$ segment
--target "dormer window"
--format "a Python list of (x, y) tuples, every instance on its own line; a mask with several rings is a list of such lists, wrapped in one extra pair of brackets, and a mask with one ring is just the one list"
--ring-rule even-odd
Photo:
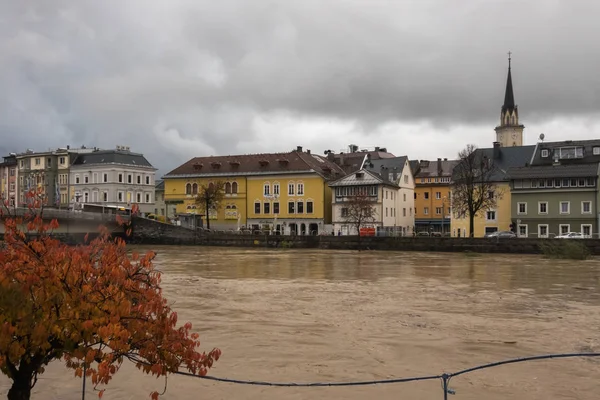
[(199, 163), (194, 163), (193, 166), (194, 170), (200, 170), (203, 166), (203, 164)]
[(240, 166), (240, 162), (238, 161), (229, 161), (229, 164), (233, 167), (235, 168)]
[(211, 162), (211, 164), (212, 168), (216, 169), (220, 168), (221, 164), (220, 162)]
[(583, 158), (583, 147), (579, 146), (575, 147), (563, 147), (559, 148), (559, 157), (560, 159), (564, 159)]
[(269, 165), (269, 161), (267, 160), (263, 160), (265, 159), (259, 161), (260, 166), (264, 167)]
[(542, 149), (541, 152), (541, 157), (546, 158), (549, 156), (549, 152), (548, 149)]
[(289, 162), (289, 160), (285, 159), (279, 159), (278, 161), (280, 165), (284, 166), (288, 164)]
[(362, 178), (364, 177), (364, 173), (362, 172), (356, 172), (355, 176), (357, 177), (355, 178)]
[(593, 148), (593, 155), (600, 155), (600, 147), (596, 146), (594, 147)]

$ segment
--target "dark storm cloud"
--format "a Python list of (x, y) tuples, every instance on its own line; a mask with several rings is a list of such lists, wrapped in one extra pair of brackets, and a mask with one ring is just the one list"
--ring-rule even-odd
[[(143, 152), (160, 168), (168, 168), (193, 155), (290, 148), (303, 138), (284, 134), (305, 119), (351, 122), (351, 133), (367, 134), (396, 121), (409, 124), (424, 121), (436, 127), (452, 124), (493, 126), (498, 117), (506, 76), (506, 51), (513, 51), (513, 80), (522, 118), (527, 114), (530, 121), (561, 117), (587, 118), (600, 109), (598, 68), (600, 64), (599, 30), (595, 20), (600, 11), (600, 3), (581, 1), (526, 1), (398, 2), (378, 0), (333, 1), (185, 1), (117, 1), (56, 0), (51, 2), (0, 0), (0, 137), (2, 147), (18, 150), (83, 144), (108, 147), (123, 143)], [(288, 122), (282, 131), (265, 134), (256, 129), (258, 119), (283, 114)], [(346, 143), (345, 133), (338, 133), (337, 143)]]

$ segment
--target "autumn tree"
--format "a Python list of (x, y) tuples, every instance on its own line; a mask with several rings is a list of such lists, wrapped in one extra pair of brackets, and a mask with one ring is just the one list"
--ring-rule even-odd
[(368, 196), (366, 187), (358, 187), (354, 194), (348, 197), (348, 200), (345, 204), (342, 213), (343, 213), (342, 217), (349, 225), (353, 226), (360, 238), (360, 229), (366, 225), (373, 224), (376, 220), (377, 213), (374, 207), (374, 202), (375, 198)]
[[(220, 355), (218, 348), (206, 353), (198, 350), (200, 344), (198, 334), (192, 332), (190, 322), (178, 327), (177, 313), (171, 309), (162, 293), (160, 272), (153, 267), (154, 252), (129, 255), (123, 239), (111, 239), (107, 230), (103, 229), (97, 238), (77, 246), (68, 246), (55, 239), (52, 232), (58, 225), (56, 219), (46, 225), (39, 214), (41, 201), (35, 198), (24, 215), (9, 215), (7, 206), (3, 211), (5, 231), (3, 244), (0, 250), (0, 371), (13, 381), (8, 393), (8, 400), (25, 400), (30, 398), (31, 390), (47, 365), (54, 360), (60, 360), (78, 376), (86, 375), (95, 386), (107, 384), (125, 360), (130, 360), (145, 373), (161, 376), (184, 369), (194, 374), (204, 375)], [(152, 392), (152, 398), (158, 397), (158, 392)], [(35, 194), (29, 193), (28, 198), (33, 198)]]
[(210, 211), (218, 211), (221, 203), (224, 197), (224, 182), (220, 181), (200, 185), (198, 194), (196, 198), (196, 203), (204, 213), (206, 218), (206, 228), (210, 230)]
[(479, 149), (474, 145), (470, 144), (458, 153), (459, 160), (453, 171), (452, 200), (452, 210), (456, 215), (469, 217), (469, 235), (473, 238), (474, 228), (474, 217), (480, 213), (496, 207), (498, 199), (502, 194), (494, 181), (494, 176), (498, 170), (494, 163), (493, 158), (486, 154), (484, 150)]

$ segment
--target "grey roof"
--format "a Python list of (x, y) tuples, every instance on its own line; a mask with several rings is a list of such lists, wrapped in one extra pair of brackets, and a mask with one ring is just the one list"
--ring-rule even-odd
[(455, 166), (458, 164), (459, 160), (444, 160), (440, 159), (435, 161), (420, 160), (411, 161), (411, 169), (415, 178), (432, 177), (448, 176), (448, 177), (452, 176), (452, 172)]
[(397, 185), (388, 180), (387, 177), (381, 175), (372, 171), (361, 169), (353, 172), (329, 184), (330, 187), (350, 186), (367, 185), (378, 185), (382, 184), (397, 187)]
[(491, 148), (477, 149), (478, 156), (482, 156), (492, 159), (495, 167), (495, 171), (491, 177), (492, 181), (505, 181), (509, 179), (507, 173), (509, 168), (519, 167), (523, 167), (529, 164), (535, 148), (534, 144), (525, 146), (503, 147)]
[[(561, 159), (560, 162), (566, 164), (596, 163), (600, 162), (600, 155), (593, 155), (593, 147), (600, 147), (600, 139), (593, 139), (591, 140), (572, 140), (552, 142), (546, 142), (538, 143), (536, 152), (530, 165), (552, 165), (554, 162), (554, 151), (562, 147), (568, 147), (579, 146), (583, 147), (583, 158)], [(549, 153), (548, 157), (541, 157), (542, 150), (548, 150)]]
[(165, 184), (164, 180), (158, 180), (160, 181), (156, 181), (155, 187), (155, 191), (164, 191), (165, 189)]
[(72, 164), (73, 166), (107, 164), (116, 164), (133, 166), (153, 168), (153, 167), (149, 162), (142, 154), (129, 152), (130, 151), (116, 150), (100, 150), (87, 153), (77, 154)]
[(543, 166), (534, 166), (510, 168), (508, 172), (510, 179), (525, 179), (548, 178), (575, 178), (594, 177), (598, 175), (598, 163), (591, 163), (589, 164), (559, 165)]
[(361, 151), (333, 154), (335, 153), (328, 153), (327, 158), (334, 162), (342, 168), (347, 173), (353, 172), (360, 168), (365, 157), (368, 156), (371, 160), (375, 160), (387, 158), (393, 158), (396, 156), (391, 153), (387, 152), (387, 148), (374, 151)]
[(388, 158), (376, 159), (371, 159), (365, 163), (365, 169), (378, 173), (382, 170), (387, 168), (389, 170), (395, 170), (400, 173), (404, 168), (405, 165), (408, 160), (408, 156), (401, 156), (399, 157)]

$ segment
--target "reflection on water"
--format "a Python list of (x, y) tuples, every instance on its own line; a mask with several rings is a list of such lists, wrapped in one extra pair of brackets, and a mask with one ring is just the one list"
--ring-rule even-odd
[[(548, 260), (533, 256), (420, 253), (250, 249), (158, 246), (155, 265), (163, 272), (163, 291), (182, 321), (190, 321), (201, 334), (203, 350), (218, 345), (223, 351), (223, 357), (210, 372), (216, 376), (255, 380), (308, 382), (321, 381), (352, 381), (436, 374), (512, 357), (557, 352), (600, 351), (600, 298), (598, 288), (600, 264), (597, 259), (583, 262)], [(451, 383), (461, 399), (564, 399), (595, 400), (600, 398), (600, 362), (582, 360), (518, 364), (456, 377)], [(272, 388), (231, 385), (172, 376), (165, 399), (250, 399), (257, 400), (302, 399), (321, 400), (398, 399), (442, 399), (439, 382), (361, 387), (313, 388)], [(146, 398), (151, 390), (161, 391), (164, 381), (145, 376), (125, 363), (102, 398), (118, 400)], [(54, 362), (36, 385), (34, 399), (80, 399), (81, 382)], [(0, 397), (6, 393), (8, 381), (0, 376)], [(86, 399), (98, 396), (89, 389)]]

